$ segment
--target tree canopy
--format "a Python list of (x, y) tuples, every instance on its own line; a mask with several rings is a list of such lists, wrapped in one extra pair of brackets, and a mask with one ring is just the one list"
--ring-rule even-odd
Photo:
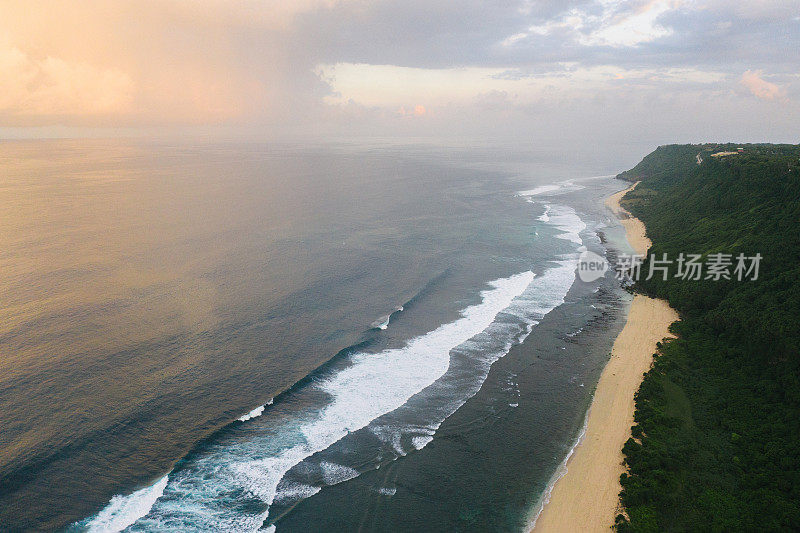
[[(659, 275), (637, 282), (636, 289), (652, 296), (667, 299), (682, 317), (673, 327), (676, 339), (663, 343), (636, 396), (635, 427), (623, 450), (628, 472), (621, 477), (621, 500), (627, 516), (619, 515), (616, 528), (620, 531), (775, 531), (800, 530), (800, 268), (800, 145), (751, 145), (706, 144), (662, 146), (617, 178), (642, 182), (624, 197), (623, 205), (644, 222), (653, 245), (641, 269), (646, 273), (653, 257), (699, 254), (705, 259), (716, 253), (762, 257), (758, 279), (689, 280), (677, 277), (674, 265), (666, 281)], [(737, 153), (711, 157), (720, 152)]]

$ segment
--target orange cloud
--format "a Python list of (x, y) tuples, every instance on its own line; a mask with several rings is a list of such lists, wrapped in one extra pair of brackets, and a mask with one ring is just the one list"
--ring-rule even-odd
[(401, 106), (398, 110), (398, 114), (405, 116), (411, 116), (418, 117), (425, 116), (428, 112), (424, 106), (420, 104), (416, 104), (413, 108), (406, 109), (406, 106)]
[[(329, 8), (341, 0), (295, 0), (291, 2), (246, 0), (233, 4), (227, 0), (83, 0), (79, 2), (53, 2), (49, 0), (3, 0), (0, 4), (0, 125), (158, 125), (221, 124), (258, 119), (285, 111), (287, 101), (297, 98), (295, 67), (290, 64), (296, 51), (288, 48), (287, 32), (291, 32), (295, 18), (305, 12)], [(258, 35), (258, 39), (247, 49), (238, 35)]]
[(763, 70), (748, 70), (741, 75), (740, 84), (749, 90), (757, 98), (765, 100), (772, 100), (784, 98), (785, 94), (783, 90), (777, 85), (767, 81), (762, 78)]
[(0, 48), (0, 113), (21, 117), (30, 117), (40, 115), (69, 116), (74, 115), (96, 115), (110, 113), (123, 113), (128, 111), (132, 102), (134, 87), (130, 76), (125, 72), (115, 69), (99, 68), (83, 62), (70, 62), (57, 57), (48, 56), (36, 60), (15, 47)]

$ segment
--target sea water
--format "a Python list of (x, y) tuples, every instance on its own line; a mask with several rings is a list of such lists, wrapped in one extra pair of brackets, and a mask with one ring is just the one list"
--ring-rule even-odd
[(511, 158), (488, 149), (406, 146), (141, 143), (114, 141), (7, 142), (0, 148), (7, 181), (0, 192), (5, 208), (2, 350), (10, 356), (2, 363), (0, 474), (7, 488), (0, 497), (1, 520), (13, 527), (67, 528), (74, 531), (128, 531), (385, 530), (520, 529), (572, 443), (626, 303), (611, 274), (591, 284), (576, 283), (575, 266), (583, 249), (614, 254), (605, 237), (616, 225), (602, 207), (602, 198), (621, 187), (592, 162), (570, 161), (523, 150)]

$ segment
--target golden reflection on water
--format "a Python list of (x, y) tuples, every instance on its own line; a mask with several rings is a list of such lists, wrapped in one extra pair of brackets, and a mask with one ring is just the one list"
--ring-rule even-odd
[[(76, 494), (87, 492), (69, 469), (81, 468), (103, 477), (103, 461), (131, 461), (129, 476), (148, 475), (134, 455), (166, 458), (149, 468), (158, 471), (211, 429), (228, 420), (220, 417), (221, 402), (240, 410), (250, 409), (259, 396), (290, 385), (331, 354), (326, 349), (310, 355), (305, 364), (295, 363), (269, 373), (270, 382), (252, 371), (258, 358), (269, 360), (270, 345), (265, 345), (263, 322), (269, 320), (271, 334), (282, 335), (281, 349), (289, 353), (302, 350), (289, 333), (298, 326), (279, 316), (264, 317), (270, 306), (302, 287), (309, 274), (303, 265), (301, 246), (282, 253), (283, 242), (297, 241), (308, 223), (323, 226), (304, 186), (279, 178), (265, 179), (256, 162), (236, 160), (208, 149), (195, 152), (178, 148), (154, 148), (118, 141), (62, 141), (0, 142), (0, 429), (0, 476), (52, 462), (46, 474), (38, 471), (22, 492), (0, 496), (0, 507), (52, 505), (54, 491)], [(127, 448), (113, 442), (115, 429), (141, 440)], [(215, 380), (230, 379), (226, 398), (214, 398)], [(182, 402), (191, 402), (192, 424), (182, 421)], [(223, 333), (241, 323), (254, 325), (245, 333)], [(150, 420), (148, 427), (134, 428), (137, 419)], [(105, 439), (112, 454), (100, 453)], [(343, 319), (332, 309), (331, 320)], [(267, 373), (271, 364), (258, 363)], [(57, 517), (58, 508), (46, 512)]]

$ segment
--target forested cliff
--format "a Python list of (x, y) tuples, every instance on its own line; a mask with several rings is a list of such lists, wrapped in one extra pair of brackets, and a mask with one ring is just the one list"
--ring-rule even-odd
[[(775, 531), (800, 530), (800, 264), (800, 145), (663, 145), (617, 178), (641, 183), (623, 199), (623, 205), (644, 222), (653, 245), (643, 265), (636, 290), (667, 300), (682, 316), (672, 329), (678, 338), (663, 344), (636, 397), (634, 436), (623, 448), (628, 474), (623, 474), (621, 499), (628, 517), (617, 517), (619, 531)], [(730, 261), (727, 278), (702, 272), (699, 280), (685, 274), (685, 259), (692, 253), (707, 267), (711, 259)], [(668, 269), (666, 277), (659, 269), (647, 280), (653, 258)], [(737, 257), (745, 258), (746, 269), (736, 272)], [(760, 257), (756, 280), (751, 258)]]

